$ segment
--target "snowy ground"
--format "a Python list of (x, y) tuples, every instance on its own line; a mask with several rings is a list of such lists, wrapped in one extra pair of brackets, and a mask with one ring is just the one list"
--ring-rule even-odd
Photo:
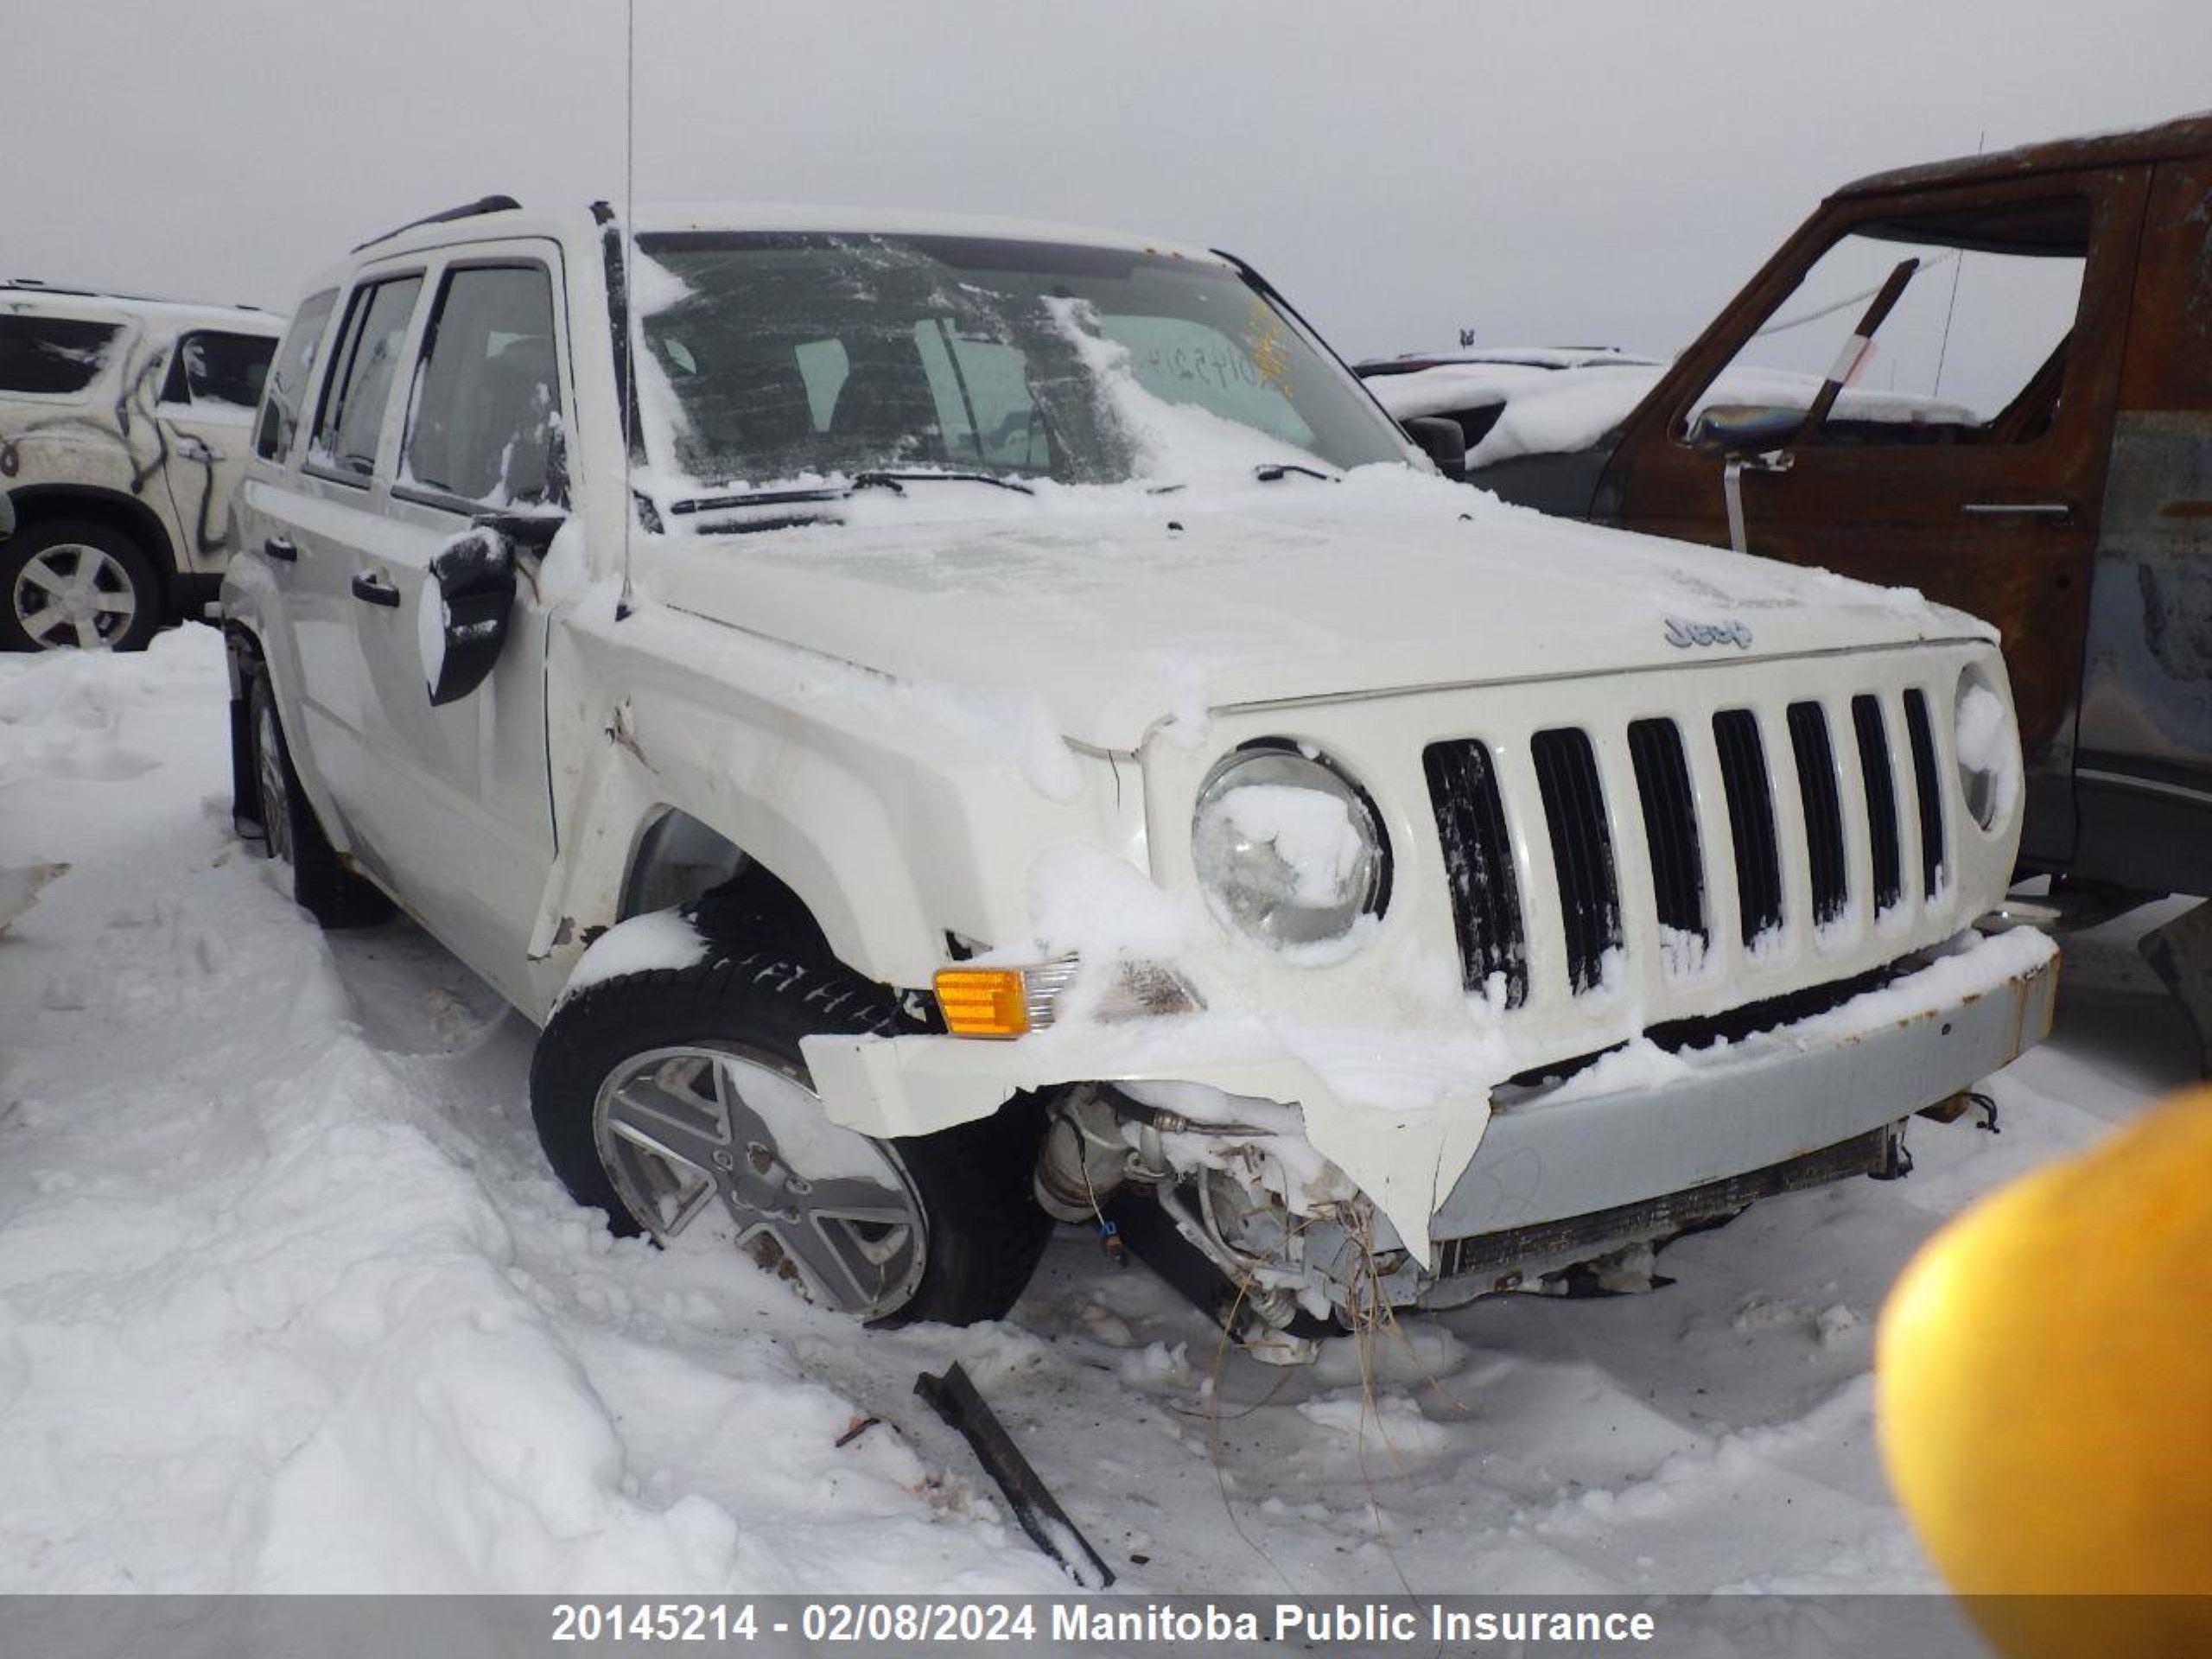
[(1662, 1257), (1675, 1285), (1643, 1298), (1568, 1303), (1509, 1298), (1409, 1327), (1376, 1355), (1371, 1394), (1349, 1341), (1301, 1373), (1224, 1359), (1205, 1323), (1141, 1272), (1114, 1273), (1080, 1236), (1060, 1240), (1014, 1318), (999, 1327), (869, 1335), (809, 1309), (739, 1260), (612, 1242), (542, 1168), (524, 1104), (530, 1029), (410, 925), (325, 939), (228, 833), (221, 659), (213, 633), (193, 626), (131, 658), (0, 658), (0, 872), (51, 859), (73, 867), (0, 937), (0, 1589), (1038, 1590), (1067, 1587), (1010, 1524), (963, 1446), (911, 1395), (914, 1374), (959, 1357), (1128, 1588), (1148, 1591), (1923, 1590), (1936, 1584), (1884, 1489), (1871, 1446), (1871, 1325), (1886, 1287), (1916, 1243), (1979, 1192), (2097, 1135), (2192, 1074), (2189, 1034), (2133, 957), (2127, 924), (2070, 942), (2057, 1038), (1994, 1082), (2003, 1131), (1916, 1124), (1911, 1179), (1849, 1184), (1773, 1202)]

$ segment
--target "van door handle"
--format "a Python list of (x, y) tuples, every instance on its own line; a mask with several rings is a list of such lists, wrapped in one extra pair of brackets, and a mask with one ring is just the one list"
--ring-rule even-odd
[(356, 598), (369, 603), (388, 608), (397, 608), (401, 603), (401, 594), (395, 585), (371, 572), (362, 572), (355, 575), (351, 581), (351, 591)]
[(2026, 501), (2023, 502), (1969, 502), (1962, 504), (1961, 511), (1963, 515), (1980, 518), (2016, 517), (2034, 518), (2054, 523), (2064, 523), (2072, 521), (2075, 510), (2072, 503), (2062, 501)]
[(299, 556), (297, 547), (289, 537), (280, 536), (273, 536), (264, 539), (264, 552), (270, 559), (287, 563), (296, 563)]

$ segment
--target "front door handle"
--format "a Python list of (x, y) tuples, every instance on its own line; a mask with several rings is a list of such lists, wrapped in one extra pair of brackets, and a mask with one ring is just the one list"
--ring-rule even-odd
[(2075, 511), (2073, 503), (2063, 501), (2023, 501), (2019, 502), (1967, 502), (1961, 505), (1961, 511), (1963, 515), (1976, 518), (2026, 518), (2055, 524), (2071, 523)]
[(263, 550), (268, 558), (287, 563), (296, 563), (299, 556), (296, 545), (289, 537), (273, 536), (265, 539)]
[(222, 455), (212, 448), (201, 439), (189, 434), (181, 435), (178, 442), (178, 453), (186, 459), (210, 465), (219, 464), (223, 459)]
[(401, 605), (401, 593), (394, 584), (372, 572), (360, 572), (352, 578), (351, 591), (357, 599), (384, 607), (397, 608)]

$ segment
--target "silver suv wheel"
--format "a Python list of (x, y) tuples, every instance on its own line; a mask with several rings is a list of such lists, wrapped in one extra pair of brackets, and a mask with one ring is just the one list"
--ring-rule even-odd
[(927, 1237), (923, 1207), (904, 1171), (881, 1144), (831, 1123), (810, 1087), (772, 1059), (728, 1046), (683, 1046), (652, 1049), (630, 1057), (605, 1078), (595, 1096), (593, 1126), (600, 1157), (623, 1203), (639, 1224), (663, 1239), (678, 1234), (712, 1204), (736, 1223), (739, 1243), (767, 1268), (794, 1280), (812, 1300), (868, 1319), (899, 1307), (911, 1297), (925, 1264)]
[(14, 618), (22, 632), (40, 648), (109, 648), (130, 634), (138, 617), (139, 598), (135, 583), (121, 562), (104, 549), (79, 542), (59, 542), (33, 553), (17, 573), (10, 593)]

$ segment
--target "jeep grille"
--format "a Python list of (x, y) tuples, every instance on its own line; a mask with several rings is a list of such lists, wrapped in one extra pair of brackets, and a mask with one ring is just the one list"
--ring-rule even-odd
[[(1567, 991), (1580, 997), (1601, 983), (1608, 951), (1654, 945), (1666, 952), (1669, 974), (1694, 974), (1714, 928), (1732, 929), (1756, 956), (1799, 904), (1816, 928), (1891, 912), (1904, 900), (1904, 808), (1916, 816), (1919, 888), (1933, 899), (1943, 886), (1945, 843), (1937, 755), (1927, 696), (1917, 688), (1853, 696), (1830, 708), (1809, 698), (1777, 708), (1726, 707), (1694, 723), (1657, 715), (1631, 720), (1621, 732), (1560, 726), (1528, 734), (1525, 753), (1549, 860)], [(1506, 1008), (1521, 1007), (1531, 996), (1529, 935), (1550, 905), (1531, 907), (1521, 890), (1515, 835), (1535, 835), (1534, 814), (1511, 798), (1501, 751), (1483, 737), (1433, 741), (1423, 753), (1466, 987), (1480, 993), (1502, 978)], [(1719, 835), (1732, 867), (1732, 914), (1708, 892), (1707, 861)], [(1639, 811), (1607, 810), (1607, 790), (1634, 791)], [(1622, 859), (1643, 861), (1650, 882), (1624, 885)], [(1894, 745), (1889, 735), (1901, 716), (1908, 742)], [(1847, 809), (1847, 791), (1864, 800), (1864, 816)], [(1616, 848), (1615, 827), (1643, 844)], [(1854, 865), (1854, 842), (1864, 836), (1864, 861)]]

